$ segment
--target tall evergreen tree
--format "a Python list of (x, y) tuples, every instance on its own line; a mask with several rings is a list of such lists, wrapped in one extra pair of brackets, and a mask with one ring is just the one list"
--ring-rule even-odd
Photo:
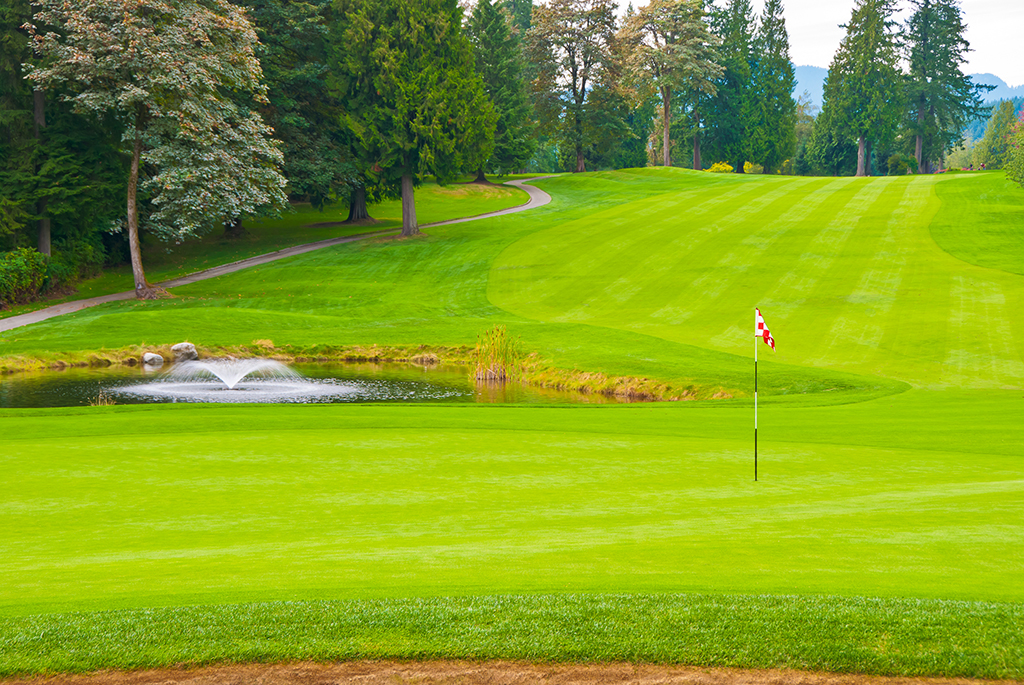
[(611, 59), (611, 46), (615, 32), (614, 0), (551, 0), (548, 4), (535, 7), (529, 39), (531, 59), (538, 66), (535, 82), (552, 94), (557, 103), (561, 137), (575, 157), (573, 172), (586, 172), (585, 151), (589, 142), (587, 137), (589, 108), (589, 99), (595, 85), (606, 75)]
[(708, 130), (706, 150), (715, 157), (715, 161), (728, 161), (737, 173), (743, 173), (745, 165), (752, 153), (751, 134), (756, 118), (756, 93), (752, 86), (755, 22), (750, 0), (730, 0), (725, 7), (714, 9), (711, 15), (713, 29), (722, 39), (719, 59), (724, 71), (716, 82), (716, 91), (708, 102)]
[(533, 0), (502, 0), (502, 5), (508, 12), (511, 17), (512, 23), (518, 33), (522, 36), (529, 30), (532, 25)]
[(755, 35), (754, 50), (756, 57), (753, 64), (752, 87), (755, 103), (751, 132), (751, 143), (754, 159), (764, 167), (765, 173), (771, 173), (779, 169), (785, 161), (792, 158), (796, 150), (796, 104), (792, 95), (796, 82), (794, 67), (790, 59), (788, 35), (781, 0), (767, 0)]
[(274, 130), (274, 138), (281, 141), (284, 158), (283, 172), (288, 181), (287, 191), (292, 199), (308, 201), (318, 209), (335, 200), (348, 198), (359, 183), (356, 169), (347, 150), (347, 131), (341, 124), (342, 103), (328, 88), (327, 42), (330, 0), (238, 0), (247, 10), (261, 40), (257, 50), (267, 87), (268, 104), (261, 110), (267, 122)]
[(635, 14), (629, 14), (619, 35), (627, 53), (626, 57), (627, 73), (638, 95), (637, 100), (642, 103), (656, 93), (661, 102), (663, 164), (671, 167), (671, 126), (673, 94), (683, 91), (697, 91), (712, 95), (715, 90), (715, 81), (722, 73), (722, 68), (716, 61), (715, 47), (719, 42), (706, 25), (701, 2), (693, 0), (652, 0)]
[[(478, 0), (471, 13), (467, 26), (467, 34), (473, 45), (476, 68), (497, 115), (493, 151), (485, 163), (486, 169), (502, 175), (521, 169), (534, 153), (535, 145), (527, 87), (524, 78), (524, 57), (519, 35), (512, 25), (510, 16), (505, 9), (491, 0)], [(484, 167), (478, 170), (478, 181), (484, 181)]]
[(867, 176), (871, 144), (887, 144), (894, 138), (902, 110), (902, 75), (899, 70), (899, 55), (892, 17), (895, 0), (857, 0), (850, 21), (846, 26), (846, 33), (831, 63), (823, 91), (823, 121), (831, 130), (823, 132), (840, 144), (843, 138), (856, 140), (858, 149), (856, 176)]
[(978, 86), (961, 71), (970, 47), (964, 35), (966, 29), (958, 0), (910, 0), (914, 11), (904, 29), (909, 69), (907, 82), (908, 130), (915, 140), (915, 155), (919, 172), (931, 172), (933, 161), (939, 160), (944, 152), (962, 141), (962, 134), (970, 120), (980, 115), (984, 109), (981, 94), (993, 86)]
[(1011, 145), (1015, 122), (1017, 121), (1014, 103), (1009, 100), (1002, 100), (995, 108), (989, 120), (983, 137), (974, 150), (974, 164), (985, 164), (988, 169), (997, 169), (1001, 168), (1010, 161), (1010, 154), (1013, 149)]
[(358, 156), (372, 178), (387, 184), (398, 182), (401, 188), (404, 236), (418, 234), (413, 187), (430, 174), (442, 182), (450, 181), (466, 168), (481, 163), (491, 155), (496, 116), (473, 65), (472, 45), (462, 33), (462, 12), (455, 0), (423, 0), (411, 4), (402, 0), (334, 0), (335, 23), (332, 32), (332, 69), (336, 88), (345, 100), (344, 124), (352, 131)]

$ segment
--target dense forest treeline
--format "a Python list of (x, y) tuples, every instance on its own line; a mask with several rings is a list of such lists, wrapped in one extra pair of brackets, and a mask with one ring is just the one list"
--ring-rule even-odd
[[(909, 0), (910, 19), (898, 26), (895, 0), (857, 0), (826, 79), (821, 112), (792, 95), (795, 83), (782, 0), (768, 0), (757, 17), (749, 0), (653, 0), (618, 17), (614, 0), (478, 0), (462, 8), (455, 0), (178, 0), (0, 0), (0, 306), (64, 288), (105, 265), (131, 261), (139, 298), (160, 295), (146, 280), (138, 236), (148, 234), (172, 244), (216, 229), (239, 236), (244, 219), (280, 211), (288, 202), (345, 203), (352, 221), (369, 220), (375, 200), (402, 197), (404, 236), (417, 233), (414, 187), (429, 177), (445, 184), (468, 174), (485, 183), (486, 175), (674, 165), (713, 171), (829, 175), (933, 172), (969, 152), (970, 164), (1006, 169), (1011, 179), (1024, 179), (1021, 123), (1012, 102), (988, 110), (982, 104), (987, 87), (974, 85), (961, 71), (969, 48), (958, 0)], [(964, 128), (979, 117), (991, 119), (981, 139), (964, 141)]]

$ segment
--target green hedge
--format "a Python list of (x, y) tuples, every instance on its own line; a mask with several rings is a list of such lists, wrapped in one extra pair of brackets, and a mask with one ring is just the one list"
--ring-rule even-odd
[(47, 277), (47, 261), (45, 256), (35, 250), (27, 248), (21, 248), (0, 255), (0, 307), (6, 308), (14, 304), (23, 303), (34, 299), (43, 287)]

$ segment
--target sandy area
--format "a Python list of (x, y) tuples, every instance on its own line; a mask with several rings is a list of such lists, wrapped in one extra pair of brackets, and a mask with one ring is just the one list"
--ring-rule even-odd
[(41, 685), (179, 685), (332, 685), (336, 684), (383, 685), (514, 685), (538, 683), (549, 685), (600, 685), (623, 683), (646, 685), (964, 685), (1010, 681), (982, 681), (966, 679), (898, 678), (773, 670), (749, 670), (656, 665), (610, 664), (536, 664), (517, 662), (432, 661), (428, 662), (362, 662), (223, 665), (199, 668), (163, 669), (128, 672), (101, 672), (85, 675), (12, 680), (0, 680), (0, 685)]

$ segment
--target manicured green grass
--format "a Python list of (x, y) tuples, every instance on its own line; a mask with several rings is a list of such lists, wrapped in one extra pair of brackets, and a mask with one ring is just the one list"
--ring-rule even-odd
[[(994, 176), (833, 179), (725, 176), (660, 169), (569, 176), (540, 182), (555, 201), (525, 214), (432, 229), (425, 238), (342, 245), (180, 289), (176, 300), (108, 305), (0, 335), (0, 355), (111, 348), (148, 341), (231, 345), (261, 339), (307, 348), (349, 344), (472, 344), (481, 331), (500, 323), (555, 365), (614, 374), (685, 380), (726, 390), (734, 400), (617, 407), (432, 406), (128, 407), (9, 411), (0, 415), (0, 480), (19, 484), (0, 504), (0, 634), (8, 672), (198, 661), (367, 655), (663, 660), (753, 666), (771, 665), (887, 673), (1021, 677), (1024, 672), (1020, 625), (1024, 563), (1024, 338), (1015, 334), (1024, 280), (1012, 267), (970, 264), (978, 235), (999, 235), (982, 191)], [(761, 347), (760, 483), (752, 483), (752, 307), (760, 305), (778, 342), (778, 354)], [(723, 603), (738, 607), (728, 627), (702, 608), (675, 622), (649, 621), (637, 606), (670, 613)], [(1001, 192), (1002, 216), (1024, 208), (1024, 193)], [(163, 632), (145, 627), (154, 615), (171, 617)], [(490, 625), (472, 611), (498, 602)], [(95, 654), (88, 656), (91, 635), (109, 635)], [(533, 621), (537, 606), (550, 606), (550, 621)], [(520, 626), (522, 640), (505, 640), (505, 626)], [(32, 655), (43, 649), (58, 655), (45, 664)], [(782, 623), (798, 627), (777, 639)]]
[[(301, 244), (401, 226), (401, 200), (388, 200), (368, 207), (376, 223), (357, 225), (336, 225), (347, 220), (348, 206), (343, 204), (326, 205), (321, 212), (306, 204), (297, 204), (279, 218), (246, 221), (246, 235), (240, 238), (227, 238), (221, 233), (214, 233), (176, 245), (163, 242), (148, 235), (143, 246), (147, 278), (155, 283), (250, 257)], [(444, 187), (428, 182), (416, 190), (418, 223), (424, 224), (504, 209), (525, 203), (528, 198), (525, 192), (513, 187), (453, 184)], [(34, 303), (0, 311), (0, 318), (36, 310), (53, 304), (131, 290), (133, 285), (130, 265), (123, 265), (78, 285), (76, 293), (67, 297)]]
[(6, 658), (0, 656), (0, 674), (144, 668), (183, 663), (369, 659), (492, 658), (538, 661), (618, 661), (838, 671), (883, 674), (1021, 678), (1023, 612), (1020, 605), (928, 600), (872, 600), (825, 597), (702, 595), (565, 594), (353, 601), (308, 601), (122, 611), (45, 617), (0, 619), (0, 634), (8, 635)]

